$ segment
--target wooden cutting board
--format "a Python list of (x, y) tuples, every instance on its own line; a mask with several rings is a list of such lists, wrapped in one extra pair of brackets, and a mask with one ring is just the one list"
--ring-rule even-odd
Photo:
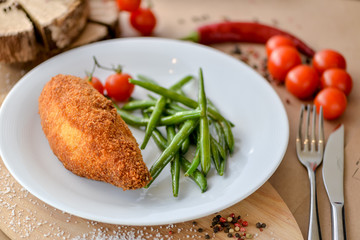
[[(107, 224), (88, 220), (65, 213), (50, 206), (35, 197), (17, 183), (7, 170), (2, 161), (0, 161), (0, 228), (11, 240), (24, 239), (72, 239), (76, 240), (85, 239), (122, 239), (126, 240), (135, 239), (205, 239), (206, 233), (213, 239), (229, 239), (226, 233), (222, 231), (215, 234), (210, 226), (214, 217), (218, 214), (227, 217), (232, 213), (247, 221), (246, 232), (253, 235), (253, 239), (303, 239), (301, 232), (294, 218), (286, 205), (270, 183), (266, 183), (259, 189), (249, 197), (233, 206), (218, 213), (214, 213), (206, 217), (201, 218), (182, 223), (148, 227), (140, 226), (126, 226)], [(261, 230), (255, 226), (257, 222), (266, 223), (266, 227)]]

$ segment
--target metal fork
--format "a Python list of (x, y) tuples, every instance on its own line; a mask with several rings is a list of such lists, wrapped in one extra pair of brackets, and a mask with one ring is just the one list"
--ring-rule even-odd
[[(297, 156), (300, 161), (307, 169), (310, 182), (310, 213), (308, 235), (308, 240), (316, 240), (321, 239), (321, 233), (319, 223), (317, 205), (315, 173), (317, 167), (321, 164), (323, 156), (324, 146), (323, 114), (323, 110), (321, 106), (320, 108), (318, 120), (318, 135), (316, 140), (315, 127), (316, 129), (316, 106), (311, 106), (310, 104), (306, 106), (302, 105), (300, 115), (299, 127), (296, 139), (296, 148)], [(307, 122), (303, 123), (304, 113), (307, 112), (306, 117), (306, 121)], [(303, 124), (305, 126), (304, 137), (303, 134)]]

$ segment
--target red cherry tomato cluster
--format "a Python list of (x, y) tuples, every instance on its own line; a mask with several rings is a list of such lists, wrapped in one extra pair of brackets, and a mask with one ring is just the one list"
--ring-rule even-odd
[[(93, 87), (101, 93), (111, 98), (116, 101), (123, 102), (127, 101), (130, 98), (135, 86), (129, 82), (129, 79), (132, 78), (131, 75), (122, 72), (121, 65), (116, 68), (109, 68), (101, 66), (98, 62), (94, 59), (95, 64), (92, 73), (87, 75), (86, 79)], [(111, 70), (115, 72), (107, 77), (104, 86), (99, 78), (93, 76), (93, 72), (94, 72), (96, 67), (102, 68), (107, 70)]]
[(117, 0), (117, 5), (119, 10), (122, 11), (126, 11), (130, 13), (129, 20), (130, 23), (133, 28), (138, 31), (141, 35), (146, 36), (150, 36), (153, 32), (155, 28), (157, 21), (156, 17), (151, 8), (147, 7), (148, 8), (143, 8), (139, 5), (141, 5), (141, 0)]
[(347, 104), (347, 97), (351, 91), (353, 82), (351, 77), (346, 70), (346, 60), (341, 54), (333, 50), (327, 49), (316, 52), (312, 60), (312, 65), (302, 64), (300, 53), (295, 49), (293, 41), (285, 36), (278, 35), (269, 39), (266, 44), (266, 50), (268, 58), (268, 71), (275, 80), (285, 84), (287, 90), (292, 94), (302, 100), (308, 100), (314, 97), (314, 103), (318, 110), (323, 107), (324, 118), (330, 120), (335, 119), (342, 115), (346, 108)]

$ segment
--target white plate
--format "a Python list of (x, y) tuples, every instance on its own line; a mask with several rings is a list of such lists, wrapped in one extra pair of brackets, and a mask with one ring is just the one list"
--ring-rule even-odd
[[(205, 46), (174, 40), (151, 38), (130, 38), (105, 41), (85, 46), (61, 54), (43, 63), (24, 76), (11, 91), (4, 102), (0, 114), (0, 145), (2, 158), (7, 168), (20, 184), (41, 200), (63, 211), (85, 218), (108, 223), (132, 225), (154, 225), (180, 222), (198, 218), (217, 212), (242, 200), (258, 189), (275, 171), (282, 159), (288, 145), (289, 127), (286, 112), (279, 98), (267, 81), (243, 63), (223, 53)], [(197, 186), (189, 179), (182, 177), (179, 198), (172, 197), (169, 169), (165, 169), (148, 190), (125, 191), (112, 185), (79, 177), (64, 168), (58, 159), (54, 156), (42, 131), (38, 111), (38, 98), (44, 85), (53, 76), (60, 73), (84, 76), (84, 71), (92, 69), (94, 55), (102, 65), (123, 64), (124, 71), (133, 75), (142, 74), (152, 77), (166, 87), (188, 74), (198, 75), (199, 67), (203, 68), (207, 95), (220, 108), (222, 113), (235, 124), (233, 131), (236, 143), (233, 155), (229, 158), (225, 176), (219, 177), (213, 169), (208, 176), (208, 190), (202, 194)], [(160, 153), (152, 140), (143, 154), (144, 160), (149, 168)], [(140, 145), (143, 137), (142, 131), (131, 128)], [(144, 90), (137, 87), (134, 93), (135, 97), (146, 97)], [(94, 74), (103, 79), (111, 72), (98, 70)], [(198, 82), (194, 81), (187, 88), (188, 92), (195, 91)]]

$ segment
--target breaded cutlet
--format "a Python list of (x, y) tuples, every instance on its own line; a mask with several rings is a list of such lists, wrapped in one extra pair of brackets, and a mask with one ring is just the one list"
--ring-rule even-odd
[(106, 98), (83, 79), (69, 75), (57, 75), (50, 80), (44, 87), (39, 98), (39, 111), (42, 128), (48, 140), (50, 146), (53, 152), (68, 170), (79, 176), (110, 183), (125, 190), (142, 188), (150, 181), (151, 177), (147, 167), (143, 160), (138, 144), (128, 127), (117, 112), (111, 101)]

